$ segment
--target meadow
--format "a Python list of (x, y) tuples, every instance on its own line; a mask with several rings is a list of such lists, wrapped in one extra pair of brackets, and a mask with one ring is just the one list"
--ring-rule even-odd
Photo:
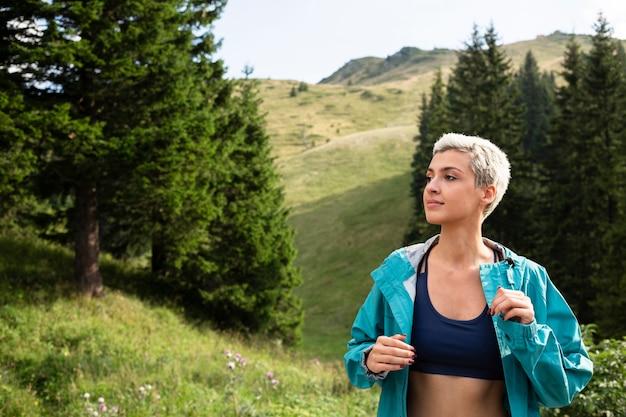
[(375, 407), (375, 391), (356, 391), (347, 383), (341, 364), (286, 350), (273, 342), (215, 331), (205, 324), (187, 322), (180, 311), (142, 299), (130, 286), (146, 282), (146, 275), (111, 259), (102, 259), (103, 271), (110, 280), (105, 298), (90, 300), (73, 296), (66, 276), (72, 265), (72, 253), (62, 248), (29, 238), (2, 237), (0, 243), (0, 414), (5, 417), (84, 416), (345, 416), (371, 415)]

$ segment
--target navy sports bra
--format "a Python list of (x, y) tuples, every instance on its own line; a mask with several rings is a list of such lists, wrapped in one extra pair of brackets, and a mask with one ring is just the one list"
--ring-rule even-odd
[(425, 258), (425, 271), (418, 274), (417, 287), (414, 309), (411, 343), (415, 348), (417, 357), (414, 364), (410, 366), (411, 370), (426, 373), (460, 376), (491, 380), (504, 380), (502, 363), (492, 319), (488, 312), (487, 304), (479, 316), (470, 320), (455, 320), (447, 318), (437, 312), (431, 302), (428, 292), (427, 280), (428, 270), (428, 253)]

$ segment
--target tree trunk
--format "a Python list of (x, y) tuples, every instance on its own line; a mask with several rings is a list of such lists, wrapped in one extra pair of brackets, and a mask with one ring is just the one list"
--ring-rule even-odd
[(97, 214), (97, 190), (94, 184), (88, 183), (78, 185), (76, 192), (76, 200), (75, 204), (76, 214), (75, 257), (75, 277), (80, 293), (88, 297), (100, 297), (104, 295), (104, 289), (99, 268), (99, 224)]
[(159, 234), (153, 234), (152, 241), (152, 251), (151, 266), (152, 272), (161, 275), (165, 272), (166, 258), (165, 247)]

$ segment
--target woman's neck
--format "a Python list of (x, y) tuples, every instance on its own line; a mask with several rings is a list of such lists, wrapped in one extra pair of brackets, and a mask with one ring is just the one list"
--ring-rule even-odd
[(480, 228), (471, 230), (456, 228), (442, 227), (437, 247), (440, 254), (448, 262), (460, 265), (475, 265), (479, 263), (483, 263), (485, 259), (493, 256), (491, 250), (484, 242)]

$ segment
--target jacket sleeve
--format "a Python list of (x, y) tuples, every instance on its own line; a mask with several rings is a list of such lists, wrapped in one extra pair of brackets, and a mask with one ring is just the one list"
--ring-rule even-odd
[(531, 298), (535, 312), (535, 319), (531, 324), (525, 325), (512, 321), (505, 321), (498, 317), (498, 326), (503, 332), (507, 344), (527, 375), (540, 402), (547, 407), (562, 407), (568, 405), (573, 399), (587, 384), (593, 374), (593, 366), (582, 340), (579, 323), (566, 301), (551, 281), (544, 268), (531, 262), (530, 267), (524, 272), (529, 275), (524, 277), (525, 287), (521, 289)]
[(348, 342), (347, 346), (348, 350), (344, 357), (345, 366), (347, 374), (352, 384), (359, 388), (368, 388), (385, 378), (388, 372), (384, 372), (377, 374), (370, 372), (365, 365), (365, 356), (371, 349), (375, 343), (378, 336), (384, 334), (384, 317), (385, 303), (384, 298), (375, 283), (368, 296), (358, 312), (352, 327), (351, 334), (352, 339)]

